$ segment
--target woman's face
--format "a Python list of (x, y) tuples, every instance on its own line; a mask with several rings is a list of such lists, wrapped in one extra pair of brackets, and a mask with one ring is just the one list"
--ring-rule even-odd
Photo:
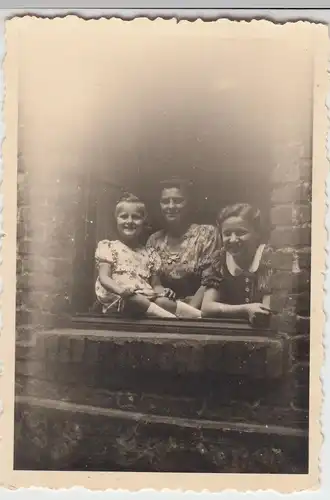
[(118, 233), (121, 238), (125, 241), (129, 241), (136, 240), (140, 236), (142, 232), (144, 227), (145, 217), (141, 209), (141, 205), (137, 203), (133, 202), (121, 202), (117, 208), (116, 213), (116, 220)]
[(253, 227), (246, 221), (239, 217), (232, 216), (222, 222), (221, 233), (224, 249), (234, 256), (248, 255), (252, 255), (255, 251), (258, 245), (258, 236)]
[(161, 210), (164, 217), (168, 224), (177, 224), (184, 220), (187, 212), (187, 198), (180, 188), (176, 187), (169, 188), (164, 188), (161, 194), (160, 203)]

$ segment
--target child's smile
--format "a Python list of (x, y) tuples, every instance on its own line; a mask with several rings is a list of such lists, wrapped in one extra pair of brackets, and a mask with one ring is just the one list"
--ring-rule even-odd
[(141, 234), (143, 230), (145, 217), (143, 213), (141, 212), (139, 204), (131, 202), (123, 202), (117, 211), (116, 215), (117, 229), (120, 237), (127, 241), (136, 240)]
[(258, 238), (253, 228), (245, 221), (242, 218), (233, 216), (227, 219), (223, 223), (221, 232), (223, 244), (227, 251), (234, 256), (239, 256), (243, 253), (249, 255), (253, 255), (258, 245)]

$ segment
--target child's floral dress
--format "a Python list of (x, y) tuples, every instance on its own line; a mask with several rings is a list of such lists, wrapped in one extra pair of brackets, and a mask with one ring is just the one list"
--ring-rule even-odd
[[(150, 298), (154, 298), (155, 293), (150, 284), (151, 277), (159, 273), (161, 266), (161, 259), (155, 250), (142, 247), (133, 250), (119, 240), (112, 241), (106, 240), (101, 240), (98, 245), (95, 254), (96, 264), (98, 268), (101, 263), (106, 263), (110, 265), (111, 272), (108, 276), (112, 279), (119, 285), (132, 288), (138, 293)], [(100, 282), (98, 276), (95, 286), (95, 291), (98, 301), (102, 304), (104, 313), (111, 311), (118, 312), (122, 312), (126, 301), (116, 294), (105, 289)]]

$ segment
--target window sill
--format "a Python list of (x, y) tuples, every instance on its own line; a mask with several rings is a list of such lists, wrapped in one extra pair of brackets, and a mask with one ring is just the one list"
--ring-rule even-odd
[(129, 322), (103, 318), (103, 322), (85, 318), (83, 323), (63, 327), (37, 333), (34, 347), (29, 350), (28, 370), (30, 376), (45, 379), (62, 380), (71, 383), (84, 383), (109, 386), (117, 379), (119, 386), (126, 376), (137, 383), (143, 379), (174, 376), (186, 377), (216, 376), (232, 376), (259, 379), (276, 379), (284, 376), (288, 368), (288, 349), (285, 337), (268, 330), (256, 330), (243, 323), (214, 323), (194, 321), (163, 321), (159, 325), (149, 320), (142, 320), (134, 323), (134, 329)]
[(225, 334), (259, 336), (272, 338), (276, 337), (276, 333), (268, 327), (253, 327), (246, 321), (238, 319), (225, 319), (221, 318), (215, 319), (210, 319), (206, 318), (200, 319), (147, 319), (133, 319), (89, 313), (90, 314), (76, 314), (71, 319), (70, 326), (74, 328), (105, 330), (126, 331), (139, 333), (144, 332), (154, 333), (183, 334), (214, 335), (227, 335)]

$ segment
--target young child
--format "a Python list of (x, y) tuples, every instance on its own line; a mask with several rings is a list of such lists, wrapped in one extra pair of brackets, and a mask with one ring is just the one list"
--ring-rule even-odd
[(116, 311), (122, 313), (144, 315), (151, 317), (169, 318), (182, 317), (201, 318), (200, 311), (180, 301), (176, 301), (173, 291), (162, 288), (158, 275), (161, 267), (161, 259), (154, 249), (147, 249), (140, 243), (144, 228), (147, 215), (145, 204), (132, 194), (125, 194), (116, 205), (115, 214), (118, 235), (118, 239), (110, 241), (106, 240), (99, 242), (95, 256), (98, 269), (98, 276), (96, 281), (95, 290), (97, 298), (102, 305), (103, 312)]
[(225, 208), (219, 213), (217, 222), (222, 241), (222, 249), (215, 255), (213, 264), (208, 274), (204, 279), (202, 284), (206, 287), (202, 307), (202, 313), (204, 317), (229, 317), (246, 318), (251, 323), (260, 322), (267, 319), (270, 314), (270, 278), (272, 274), (271, 259), (272, 249), (267, 245), (262, 243), (261, 230), (260, 211), (253, 209), (250, 205), (238, 203)]

